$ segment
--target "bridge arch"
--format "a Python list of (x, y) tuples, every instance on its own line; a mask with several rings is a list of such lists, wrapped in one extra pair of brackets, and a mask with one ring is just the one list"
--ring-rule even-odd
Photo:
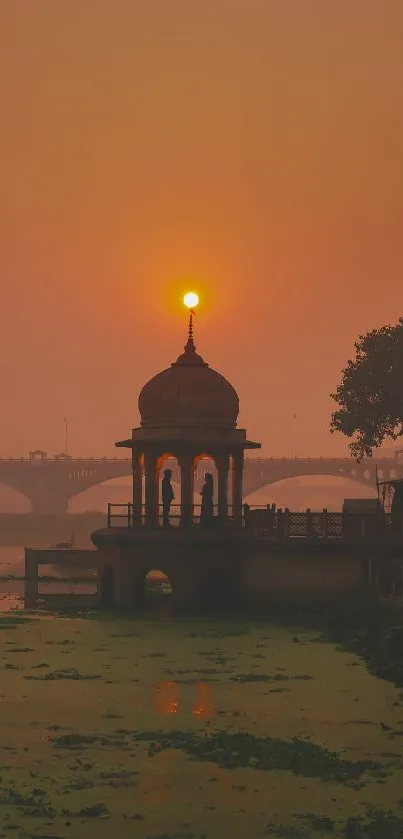
[(17, 513), (22, 514), (31, 512), (31, 502), (29, 496), (21, 490), (15, 488), (5, 481), (0, 481), (0, 513)]
[(120, 477), (113, 477), (99, 483), (95, 483), (88, 487), (84, 487), (75, 493), (69, 498), (68, 509), (68, 513), (100, 512), (105, 513), (107, 509), (108, 502), (125, 504), (131, 501), (132, 497), (132, 480), (131, 476), (122, 476)]
[(252, 506), (264, 506), (269, 503), (275, 503), (277, 507), (288, 508), (295, 512), (302, 511), (308, 508), (315, 510), (321, 510), (325, 508), (329, 510), (341, 510), (344, 498), (372, 498), (376, 496), (376, 487), (367, 480), (365, 484), (351, 477), (338, 474), (315, 474), (284, 478), (277, 481), (272, 481), (249, 494), (244, 500)]

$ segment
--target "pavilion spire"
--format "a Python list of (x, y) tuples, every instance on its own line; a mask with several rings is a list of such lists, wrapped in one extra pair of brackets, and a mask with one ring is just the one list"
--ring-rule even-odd
[(185, 347), (185, 352), (195, 352), (196, 348), (194, 342), (194, 327), (193, 318), (195, 314), (194, 310), (190, 310), (189, 317), (188, 334), (188, 338), (187, 343)]

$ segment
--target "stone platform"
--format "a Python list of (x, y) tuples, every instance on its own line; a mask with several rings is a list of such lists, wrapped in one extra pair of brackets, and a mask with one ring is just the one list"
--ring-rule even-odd
[(366, 588), (376, 583), (378, 557), (383, 556), (382, 562), (388, 561), (377, 542), (359, 540), (351, 541), (324, 539), (279, 540), (252, 536), (248, 531), (237, 529), (202, 531), (198, 528), (184, 530), (179, 528), (150, 530), (139, 528), (108, 528), (96, 532), (91, 536), (99, 555), (100, 601), (107, 608), (114, 600), (115, 607), (127, 610), (140, 608), (144, 593), (144, 580), (150, 570), (158, 570), (165, 574), (172, 586), (174, 605), (179, 610), (208, 610), (213, 607), (225, 611), (229, 609), (301, 602), (307, 600), (334, 599), (351, 590)]
[(177, 528), (161, 529), (111, 527), (95, 531), (91, 536), (96, 550), (26, 550), (26, 607), (35, 608), (38, 583), (38, 566), (43, 565), (70, 565), (75, 568), (97, 568), (98, 594), (92, 601), (93, 608), (116, 609), (127, 612), (140, 610), (144, 601), (146, 576), (150, 570), (161, 571), (172, 585), (174, 609), (180, 612), (265, 608), (273, 606), (295, 604), (296, 608), (306, 602), (334, 600), (353, 590), (378, 589), (381, 578), (399, 587), (402, 575), (402, 541), (371, 539), (280, 539), (252, 535), (245, 529), (232, 528), (204, 531), (197, 527), (186, 529)]
[(126, 610), (139, 608), (143, 599), (145, 578), (150, 570), (158, 570), (165, 574), (172, 586), (175, 607), (179, 610), (200, 609), (216, 606), (232, 606), (240, 602), (241, 587), (241, 572), (250, 550), (250, 538), (242, 531), (229, 529), (221, 531), (204, 531), (199, 528), (182, 529), (176, 528), (150, 530), (140, 527), (131, 529), (123, 528), (108, 528), (96, 531), (91, 537), (98, 553), (100, 588), (100, 603), (108, 607), (113, 596), (116, 607)]

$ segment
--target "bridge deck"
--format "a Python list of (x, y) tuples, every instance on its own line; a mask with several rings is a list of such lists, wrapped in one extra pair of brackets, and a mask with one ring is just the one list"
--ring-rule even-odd
[[(133, 474), (131, 458), (94, 458), (48, 457), (43, 452), (44, 458), (0, 458), (0, 481), (30, 498), (33, 513), (67, 513), (69, 500), (78, 494), (96, 485)], [(255, 491), (283, 480), (308, 476), (333, 476), (354, 481), (369, 487), (376, 487), (376, 468), (382, 480), (403, 476), (403, 461), (394, 458), (367, 460), (357, 463), (351, 458), (339, 458), (247, 458), (245, 462), (243, 491), (245, 498)], [(200, 461), (196, 473), (196, 490), (200, 491), (206, 469), (212, 469), (206, 462)], [(169, 464), (173, 471), (173, 479), (178, 482), (180, 478), (177, 461)]]

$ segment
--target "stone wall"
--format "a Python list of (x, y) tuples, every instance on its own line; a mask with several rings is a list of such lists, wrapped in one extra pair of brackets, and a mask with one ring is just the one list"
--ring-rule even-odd
[(273, 603), (277, 605), (315, 600), (332, 600), (346, 592), (367, 586), (368, 577), (368, 565), (366, 560), (359, 556), (341, 554), (309, 556), (283, 553), (275, 555), (257, 556), (249, 559), (244, 565), (242, 582), (246, 599), (249, 604), (263, 605)]

